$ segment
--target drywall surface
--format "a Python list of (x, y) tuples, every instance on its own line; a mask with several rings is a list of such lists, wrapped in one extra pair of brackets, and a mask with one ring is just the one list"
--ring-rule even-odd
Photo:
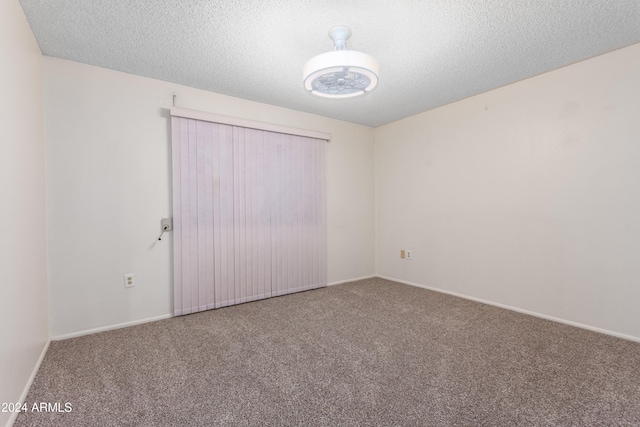
[[(0, 79), (3, 83), (3, 101), (0, 105), (0, 115), (2, 122), (2, 141), (0, 145), (0, 223), (2, 227), (0, 242), (0, 402), (17, 402), (25, 389), (49, 338), (48, 315), (48, 299), (45, 234), (45, 175), (43, 125), (41, 53), (17, 0), (0, 1)], [(6, 425), (12, 414), (0, 411), (0, 425)]]
[[(44, 57), (47, 166), (47, 206), (53, 337), (166, 315), (172, 312), (172, 266), (171, 237), (157, 242), (161, 218), (171, 216), (170, 120), (168, 114), (174, 91), (177, 95), (176, 106), (331, 133), (333, 139), (327, 146), (328, 236), (328, 281), (332, 282), (374, 274), (374, 210), (373, 129), (366, 127), (150, 79), (68, 61)], [(123, 276), (135, 272), (137, 284), (134, 288), (124, 289)]]
[[(376, 263), (377, 274), (489, 301), (633, 337), (640, 337), (640, 54), (640, 45), (635, 45), (375, 129), (376, 172)], [(412, 249), (412, 260), (400, 260), (399, 249)]]

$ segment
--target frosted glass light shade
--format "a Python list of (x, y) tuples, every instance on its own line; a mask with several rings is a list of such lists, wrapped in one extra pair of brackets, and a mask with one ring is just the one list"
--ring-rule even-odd
[(347, 50), (337, 50), (315, 56), (306, 63), (303, 69), (303, 77), (306, 90), (315, 95), (332, 98), (346, 98), (361, 95), (374, 89), (378, 82), (378, 62), (371, 56), (362, 52)]

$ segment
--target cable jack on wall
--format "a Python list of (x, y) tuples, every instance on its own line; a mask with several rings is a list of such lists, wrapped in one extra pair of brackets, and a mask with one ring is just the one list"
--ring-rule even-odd
[(172, 218), (163, 218), (161, 224), (162, 230), (160, 236), (157, 238), (160, 242), (163, 235), (166, 231), (172, 231), (173, 229)]

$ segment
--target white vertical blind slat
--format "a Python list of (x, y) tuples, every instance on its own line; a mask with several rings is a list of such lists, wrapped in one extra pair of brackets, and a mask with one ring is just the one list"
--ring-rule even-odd
[[(181, 126), (182, 120), (172, 116), (172, 151), (173, 193), (173, 203), (174, 211), (179, 211), (181, 204), (181, 188), (180, 184), (181, 170), (181, 144), (175, 143), (175, 141), (181, 141)], [(182, 236), (181, 214), (176, 216), (174, 212), (173, 225), (174, 225), (173, 236), (173, 252), (174, 266), (173, 270), (174, 274), (173, 280), (174, 284), (182, 284), (182, 262), (175, 262), (182, 259), (182, 246), (181, 242)], [(183, 314), (182, 293), (182, 286), (174, 286), (174, 314), (179, 315)]]
[[(220, 235), (221, 237), (221, 209), (220, 205), (221, 195), (221, 178), (219, 162), (220, 158), (220, 125), (216, 124), (211, 124), (212, 166), (212, 191), (213, 213), (213, 233), (212, 237), (213, 243), (213, 258), (214, 282), (212, 285), (214, 290), (213, 299), (214, 308), (220, 307), (222, 299), (221, 292), (221, 285), (215, 286), (216, 283), (220, 284), (222, 280), (221, 271), (222, 273), (222, 249)], [(179, 263), (179, 259), (175, 259), (173, 263)]]
[(180, 170), (181, 172), (179, 184), (181, 188), (181, 199), (179, 207), (181, 215), (182, 233), (181, 231), (182, 258), (181, 297), (182, 301), (183, 313), (187, 314), (191, 312), (191, 301), (190, 286), (191, 272), (190, 255), (191, 251), (190, 246), (190, 209), (189, 202), (190, 198), (189, 177), (189, 121), (182, 121), (180, 130), (181, 140), (186, 142), (181, 145), (181, 166)]
[(257, 175), (253, 166), (255, 159), (255, 142), (250, 138), (246, 138), (245, 143), (245, 164), (247, 175), (247, 189), (246, 194), (247, 212), (246, 216), (247, 224), (247, 230), (246, 234), (247, 244), (246, 255), (248, 268), (247, 275), (247, 288), (250, 295), (257, 295), (257, 272), (255, 268), (255, 263), (257, 259), (257, 236), (256, 238), (257, 226), (256, 222), (257, 214), (257, 193), (255, 181), (257, 179)]
[(278, 192), (280, 183), (279, 180), (279, 169), (278, 160), (279, 162), (278, 149), (279, 139), (274, 137), (273, 133), (266, 133), (267, 140), (266, 145), (269, 151), (268, 163), (270, 167), (271, 183), (269, 190), (270, 224), (269, 228), (271, 257), (271, 266), (270, 264), (271, 273), (272, 295), (278, 295), (279, 286), (278, 275), (278, 267), (280, 254), (279, 253), (279, 241), (278, 230), (279, 226), (278, 221)]
[(296, 277), (297, 255), (297, 250), (295, 246), (297, 227), (297, 211), (294, 202), (295, 199), (296, 179), (294, 148), (293, 138), (290, 136), (284, 139), (284, 150), (282, 158), (283, 166), (282, 174), (283, 182), (283, 227), (282, 231), (283, 235), (283, 281), (278, 293), (280, 296), (295, 287), (298, 282)]
[(206, 214), (205, 177), (205, 141), (204, 132), (205, 122), (196, 121), (196, 166), (197, 170), (196, 177), (197, 229), (197, 262), (198, 276), (197, 297), (198, 311), (206, 310), (207, 300), (206, 302), (207, 266), (208, 262), (206, 251)]
[(240, 148), (243, 142), (244, 133), (242, 128), (237, 128), (233, 127), (233, 142), (232, 146), (233, 160), (233, 166), (232, 170), (233, 176), (232, 180), (233, 184), (233, 201), (232, 206), (234, 223), (233, 224), (233, 244), (234, 248), (233, 257), (233, 272), (235, 280), (235, 286), (233, 286), (234, 297), (233, 298), (233, 303), (236, 304), (244, 302), (242, 299), (243, 294), (242, 290), (243, 284), (241, 278), (241, 266), (243, 261), (241, 258), (240, 231), (241, 227), (241, 198), (240, 194), (241, 184), (240, 155)]
[(214, 234), (214, 185), (213, 156), (213, 123), (205, 123), (203, 136), (205, 141), (204, 152), (204, 195), (205, 199), (204, 204), (205, 240), (206, 256), (205, 254), (206, 272), (205, 297), (205, 309), (210, 309), (215, 308), (215, 291), (214, 287), (215, 269)]
[(198, 173), (197, 162), (198, 158), (197, 153), (197, 135), (196, 131), (197, 121), (193, 120), (189, 120), (188, 126), (189, 161), (188, 165), (189, 177), (188, 189), (189, 193), (190, 238), (190, 253), (189, 257), (190, 267), (190, 280), (189, 291), (191, 303), (191, 312), (198, 311), (198, 300), (199, 282), (198, 277), (199, 273), (198, 256), (198, 223), (197, 212), (198, 206), (197, 187)]
[(301, 215), (302, 215), (301, 206), (303, 194), (303, 183), (301, 178), (303, 172), (300, 166), (301, 165), (300, 156), (301, 147), (294, 143), (294, 155), (292, 167), (294, 168), (294, 174), (295, 194), (293, 200), (293, 209), (295, 213), (294, 228), (294, 242), (292, 242), (295, 247), (294, 258), (295, 262), (294, 267), (294, 283), (300, 288), (304, 286), (303, 276), (302, 272), (303, 262), (302, 243), (303, 235), (301, 227), (302, 220)]
[(319, 254), (318, 247), (319, 243), (318, 236), (318, 229), (317, 225), (318, 221), (318, 182), (312, 178), (318, 174), (315, 159), (317, 155), (315, 145), (310, 146), (310, 156), (312, 188), (311, 229), (311, 281), (314, 286), (319, 283), (318, 272), (318, 258)]
[[(267, 140), (269, 135), (260, 131), (255, 131), (260, 141), (261, 151), (261, 167), (263, 179), (259, 184), (259, 193), (261, 196), (261, 213), (260, 217), (261, 225), (259, 230), (261, 237), (261, 267), (262, 287), (259, 296), (272, 296), (271, 260), (272, 256), (271, 237), (271, 202), (270, 186), (273, 181), (272, 169), (272, 165), (270, 160), (271, 148)], [(267, 181), (270, 185), (265, 185)]]
[(219, 307), (229, 305), (229, 299), (227, 283), (232, 279), (228, 270), (229, 262), (228, 227), (229, 229), (228, 211), (227, 207), (229, 202), (227, 189), (229, 181), (227, 175), (227, 165), (230, 161), (230, 157), (227, 152), (227, 132), (228, 128), (225, 126), (219, 126), (220, 136), (219, 142), (220, 148), (219, 154), (220, 182), (220, 210), (219, 214), (220, 220), (220, 233), (217, 237), (220, 241), (221, 266), (220, 267), (221, 275), (219, 285), (220, 292)]
[(326, 285), (326, 233), (324, 140), (207, 122), (173, 116), (172, 129), (174, 232), (174, 314), (179, 315), (320, 287)]
[(224, 154), (221, 157), (221, 166), (223, 166), (223, 179), (226, 184), (224, 190), (223, 199), (225, 200), (224, 209), (221, 215), (224, 220), (225, 226), (222, 231), (223, 243), (223, 253), (225, 257), (226, 265), (223, 265), (223, 271), (226, 271), (226, 280), (221, 283), (223, 287), (223, 298), (226, 305), (236, 304), (236, 294), (235, 263), (234, 256), (235, 252), (234, 237), (234, 198), (233, 165), (233, 143), (234, 131), (233, 127), (223, 125), (225, 138), (221, 140)]

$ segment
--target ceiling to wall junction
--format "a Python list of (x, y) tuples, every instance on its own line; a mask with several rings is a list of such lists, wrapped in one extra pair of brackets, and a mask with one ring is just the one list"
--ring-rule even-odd
[[(398, 1), (270, 0), (250, 1), (211, 0), (100, 1), (94, 0), (19, 0), (44, 54), (233, 96), (375, 127), (619, 48), (640, 42), (640, 3), (635, 0), (482, 0)], [(313, 56), (334, 49), (327, 30), (336, 25), (349, 25), (353, 33), (346, 47), (373, 55), (380, 62), (380, 84), (372, 93), (358, 98), (335, 100), (318, 98), (306, 92), (302, 84), (302, 66)]]

